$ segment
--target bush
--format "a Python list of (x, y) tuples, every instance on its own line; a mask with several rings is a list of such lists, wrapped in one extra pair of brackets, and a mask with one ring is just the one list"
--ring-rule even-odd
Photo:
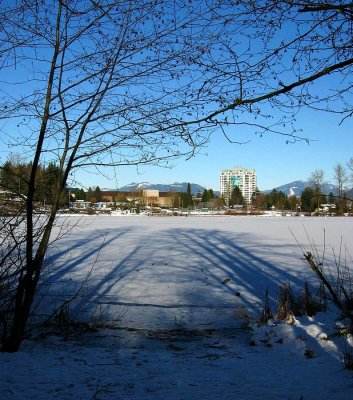
[(325, 289), (325, 297), (330, 301), (334, 303), (341, 312), (343, 318), (349, 318), (353, 323), (353, 277), (346, 263), (342, 264), (339, 256), (338, 261), (335, 258), (335, 267), (334, 272), (331, 271), (330, 266), (321, 261), (310, 252), (306, 252), (304, 255), (312, 271), (314, 272), (320, 283)]

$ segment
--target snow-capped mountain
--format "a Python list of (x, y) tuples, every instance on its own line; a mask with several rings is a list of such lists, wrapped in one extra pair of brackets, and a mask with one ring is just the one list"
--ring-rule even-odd
[[(186, 192), (188, 183), (186, 182), (176, 182), (169, 184), (157, 184), (146, 182), (133, 182), (117, 189), (117, 191), (122, 191), (129, 192), (143, 190), (158, 190), (161, 192), (168, 192), (172, 191), (181, 192)], [(307, 187), (312, 185), (309, 181), (297, 180), (274, 188), (278, 191), (281, 191), (287, 195), (294, 195), (300, 198), (302, 191)], [(331, 192), (334, 194), (337, 194), (337, 189), (335, 185), (327, 183), (322, 185), (322, 192), (327, 195)], [(199, 193), (203, 193), (205, 187), (195, 183), (191, 183), (191, 190), (193, 194)], [(347, 197), (353, 197), (353, 188), (347, 191)], [(264, 193), (270, 193), (272, 189), (268, 190), (263, 190), (259, 190)], [(214, 191), (215, 195), (219, 195), (219, 191)]]
[[(300, 197), (304, 189), (309, 186), (312, 186), (311, 182), (307, 181), (297, 180), (299, 181), (294, 181), (277, 187), (275, 188), (277, 191), (281, 191), (287, 195), (296, 195), (294, 196)], [(331, 192), (335, 194), (337, 193), (337, 190), (336, 186), (332, 184), (324, 183), (321, 189), (323, 193), (328, 195)], [(271, 190), (265, 190), (262, 192), (267, 193), (271, 192)]]
[[(130, 191), (139, 190), (150, 189), (151, 184), (149, 182), (145, 182), (137, 183), (133, 182), (125, 186), (123, 187), (125, 188), (121, 188), (118, 190), (124, 191)], [(126, 190), (125, 189), (126, 187)]]
[[(158, 190), (161, 192), (168, 192), (172, 191), (181, 192), (186, 192), (188, 183), (186, 182), (176, 182), (169, 184), (156, 184), (145, 182), (139, 183), (133, 182), (117, 189), (120, 191), (127, 191), (150, 190)], [(191, 192), (194, 194), (199, 192), (203, 194), (205, 187), (194, 183), (190, 183), (191, 188)]]

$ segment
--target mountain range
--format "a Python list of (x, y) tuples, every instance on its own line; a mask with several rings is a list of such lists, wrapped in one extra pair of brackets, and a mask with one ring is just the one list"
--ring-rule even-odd
[[(169, 192), (173, 191), (178, 192), (186, 192), (187, 188), (188, 182), (177, 182), (170, 184), (153, 184), (146, 182), (137, 183), (133, 182), (129, 184), (122, 187), (117, 190), (129, 192), (141, 190), (158, 190), (161, 192)], [(194, 183), (190, 183), (191, 191), (194, 194), (199, 193), (197, 192), (203, 193), (205, 187)]]
[[(287, 184), (282, 185), (275, 188), (277, 191), (281, 191), (287, 195), (291, 194), (300, 197), (303, 190), (307, 187), (312, 185), (310, 181), (305, 181), (297, 180), (299, 181), (294, 181)], [(323, 194), (328, 195), (332, 192), (335, 196), (338, 193), (337, 186), (329, 183), (324, 183), (321, 188)], [(353, 198), (353, 187), (345, 192), (346, 196), (351, 199)], [(266, 190), (262, 193), (270, 193), (272, 190)]]
[[(181, 192), (186, 192), (187, 188), (188, 182), (175, 182), (171, 184), (154, 184), (146, 182), (141, 182), (139, 183), (133, 182), (118, 189), (118, 191), (124, 191), (129, 192), (141, 190), (158, 190), (161, 192), (168, 192), (172, 191)], [(310, 182), (308, 181), (297, 180), (274, 188), (278, 191), (281, 191), (287, 195), (291, 194), (300, 197), (303, 190), (308, 186), (310, 186)], [(331, 191), (333, 194), (337, 194), (337, 188), (334, 184), (324, 183), (322, 186), (322, 192), (328, 195)], [(190, 183), (191, 189), (192, 194), (203, 193), (205, 187), (195, 183)], [(353, 188), (346, 192), (348, 198), (353, 198)], [(270, 190), (262, 190), (263, 193), (270, 193), (272, 189)], [(219, 194), (219, 191), (214, 191), (215, 195)], [(108, 190), (107, 188), (102, 190)]]
[[(294, 181), (277, 187), (275, 188), (277, 191), (281, 191), (287, 195), (295, 195), (300, 198), (302, 192), (306, 187), (311, 186), (311, 183), (308, 181), (297, 180), (299, 181)], [(322, 186), (321, 190), (324, 194), (328, 194), (331, 192), (336, 193), (337, 189), (335, 185), (324, 183)], [(272, 191), (270, 190), (264, 190), (263, 193), (269, 193)]]

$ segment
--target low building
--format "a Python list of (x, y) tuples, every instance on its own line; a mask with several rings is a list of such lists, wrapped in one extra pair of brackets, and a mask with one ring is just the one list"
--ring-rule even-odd
[(114, 202), (97, 202), (93, 204), (93, 208), (97, 210), (104, 211), (110, 211), (112, 210), (114, 206)]
[(91, 207), (91, 203), (87, 201), (81, 200), (77, 200), (73, 202), (70, 202), (70, 208), (77, 210), (85, 210)]
[(138, 203), (142, 205), (164, 207), (172, 207), (173, 203), (173, 197), (175, 194), (171, 192), (161, 192), (158, 190), (144, 190), (140, 191), (129, 192), (107, 191), (102, 191), (102, 199), (106, 202), (120, 202), (125, 201), (130, 202), (134, 202)]

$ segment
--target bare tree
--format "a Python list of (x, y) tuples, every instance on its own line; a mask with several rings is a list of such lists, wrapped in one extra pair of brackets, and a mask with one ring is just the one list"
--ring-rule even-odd
[[(15, 249), (19, 251), (21, 264), (18, 268), (6, 263), (6, 275), (13, 275), (12, 288), (6, 292), (12, 294), (3, 311), (3, 330), (2, 350), (17, 351), (21, 343), (42, 270), (61, 196), (73, 170), (81, 168), (160, 163), (167, 163), (169, 158), (192, 155), (207, 142), (210, 131), (197, 124), (188, 126), (182, 123), (186, 115), (199, 112), (206, 101), (196, 99), (195, 86), (199, 73), (192, 61), (206, 50), (208, 42), (218, 41), (223, 29), (219, 20), (207, 20), (208, 8), (190, 7), (186, 1), (183, 7), (167, 1), (88, 1), (20, 1), (2, 2), (0, 42), (0, 52), (2, 63), (2, 100), (0, 108), (0, 118), (7, 123), (3, 131), (7, 139), (7, 145), (21, 152), (32, 163), (24, 199), (25, 219), (20, 225), (22, 230), (10, 235), (3, 235), (10, 250), (5, 252), (4, 258)], [(51, 161), (59, 166), (50, 214), (38, 226), (34, 217), (34, 196), (36, 189), (36, 179), (40, 166)]]
[[(227, 125), (235, 128), (249, 124), (261, 135), (271, 131), (288, 135), (288, 141), (295, 141), (301, 138), (296, 122), (297, 115), (303, 108), (315, 111), (314, 118), (318, 116), (317, 110), (338, 114), (340, 123), (352, 116), (353, 110), (350, 93), (353, 60), (352, 51), (352, 25), (353, 5), (351, 1), (333, 0), (320, 2), (313, 0), (255, 1), (237, 0), (231, 9), (226, 7), (231, 3), (219, 1), (214, 9), (214, 17), (225, 16), (224, 25), (228, 34), (236, 23), (233, 39), (222, 41), (222, 49), (228, 49), (228, 57), (219, 57), (217, 65), (212, 65), (209, 51), (199, 61), (200, 65), (207, 65), (212, 72), (219, 68), (219, 74), (206, 74), (204, 84), (210, 88), (211, 95), (210, 101), (215, 110), (204, 117), (217, 122), (228, 135)], [(316, 84), (325, 81), (320, 88)]]
[(350, 172), (350, 177), (349, 177), (352, 184), (353, 182), (353, 158), (352, 156), (347, 164), (347, 166)]
[(324, 171), (321, 169), (317, 169), (312, 172), (310, 177), (309, 180), (315, 192), (315, 196), (317, 197), (317, 204), (318, 210), (320, 206), (320, 202), (322, 195), (322, 186), (324, 183)]
[(325, 174), (323, 170), (321, 169), (317, 169), (312, 172), (310, 177), (309, 180), (311, 183), (314, 189), (321, 192), (322, 186), (324, 183), (324, 176)]
[(345, 186), (348, 180), (347, 174), (343, 165), (344, 164), (338, 163), (334, 166), (334, 179), (337, 186), (338, 196), (343, 199), (344, 194)]
[[(220, 129), (231, 142), (236, 142), (237, 129), (247, 125), (260, 134), (271, 132), (285, 135), (289, 141), (303, 140), (295, 124), (296, 115), (303, 107), (338, 113), (342, 121), (353, 113), (349, 99), (353, 61), (352, 52), (352, 4), (338, 0), (317, 3), (313, 1), (242, 1), (218, 0), (214, 2), (197, 1), (137, 0), (57, 0), (3, 0), (0, 16), (0, 56), (1, 68), (0, 117), (2, 124), (0, 141), (20, 153), (32, 164), (25, 199), (25, 219), (22, 224), (24, 241), (17, 232), (13, 246), (20, 249), (22, 265), (16, 272), (14, 291), (3, 318), (7, 327), (2, 344), (2, 350), (16, 351), (20, 345), (41, 274), (44, 260), (63, 191), (77, 169), (99, 169), (124, 165), (155, 164), (169, 165), (169, 160), (180, 156), (191, 157), (207, 142), (211, 133)], [(41, 166), (50, 162), (59, 166), (50, 214), (37, 226), (33, 214), (33, 201), (36, 188), (36, 177)], [(324, 77), (328, 90), (317, 90), (314, 83)]]
[(344, 164), (338, 163), (333, 167), (334, 174), (334, 178), (337, 186), (338, 197), (343, 197), (346, 183), (347, 183), (348, 179), (346, 170), (343, 165)]

